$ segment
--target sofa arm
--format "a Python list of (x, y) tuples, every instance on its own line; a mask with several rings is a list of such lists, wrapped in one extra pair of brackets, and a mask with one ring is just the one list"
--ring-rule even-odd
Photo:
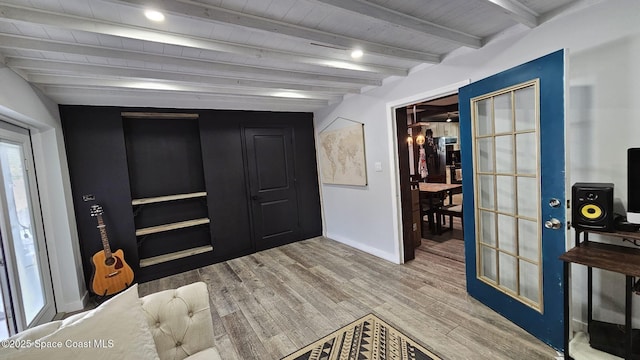
[(159, 356), (161, 360), (180, 360), (211, 347), (214, 347), (213, 325), (210, 311), (208, 290), (206, 283), (198, 282), (175, 289), (163, 291), (151, 294), (141, 298), (142, 306), (146, 316)]

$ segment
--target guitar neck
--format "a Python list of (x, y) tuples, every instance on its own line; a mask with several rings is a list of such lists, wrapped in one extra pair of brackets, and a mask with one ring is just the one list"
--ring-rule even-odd
[(97, 215), (97, 220), (98, 224), (97, 227), (99, 230), (105, 254), (105, 258), (108, 259), (112, 258), (112, 252), (110, 248), (108, 237), (107, 238), (106, 226), (105, 226), (101, 215)]

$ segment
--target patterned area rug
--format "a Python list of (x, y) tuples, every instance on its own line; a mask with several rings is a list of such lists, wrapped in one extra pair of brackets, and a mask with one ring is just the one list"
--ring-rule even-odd
[(441, 359), (399, 331), (372, 314), (370, 314), (307, 346), (281, 359), (284, 360), (402, 360), (439, 360)]

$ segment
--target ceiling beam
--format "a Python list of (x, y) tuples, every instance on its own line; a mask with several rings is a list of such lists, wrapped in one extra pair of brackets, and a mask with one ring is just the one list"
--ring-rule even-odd
[(40, 51), (55, 53), (65, 53), (83, 56), (103, 57), (112, 59), (140, 61), (163, 65), (172, 65), (193, 68), (229, 77), (248, 79), (280, 79), (284, 78), (293, 81), (306, 81), (330, 83), (342, 83), (378, 86), (382, 84), (381, 80), (359, 77), (351, 77), (301, 72), (297, 71), (262, 68), (258, 67), (195, 59), (182, 56), (176, 56), (153, 54), (140, 51), (127, 50), (59, 42), (14, 35), (2, 34), (0, 38), (0, 48), (5, 48)]
[(120, 106), (152, 107), (165, 108), (215, 108), (245, 110), (299, 111), (313, 111), (327, 106), (327, 101), (323, 100), (237, 96), (222, 94), (203, 94), (183, 92), (179, 93), (170, 93), (154, 90), (113, 89), (107, 88), (89, 88), (42, 85), (41, 90), (59, 104), (74, 105), (84, 105), (88, 104), (97, 105), (111, 105), (116, 103)]
[(370, 2), (362, 1), (328, 0), (314, 0), (322, 3), (345, 10), (370, 17), (382, 21), (389, 23), (395, 26), (419, 32), (425, 35), (456, 44), (473, 48), (480, 48), (482, 44), (481, 38), (424, 20), (399, 12), (384, 7)]
[(158, 0), (151, 2), (147, 0), (110, 0), (108, 1), (124, 4), (134, 5), (138, 7), (146, 7), (154, 5), (163, 10), (177, 15), (190, 17), (207, 21), (212, 21), (237, 26), (241, 26), (253, 29), (305, 39), (314, 42), (322, 43), (349, 50), (356, 48), (360, 48), (367, 53), (406, 59), (430, 63), (439, 63), (441, 59), (440, 55), (409, 49), (401, 48), (350, 37), (324, 31), (304, 27), (266, 18), (234, 11), (209, 4), (198, 3), (190, 1)]
[(32, 73), (55, 75), (60, 73), (119, 78), (124, 78), (155, 81), (164, 80), (188, 83), (238, 87), (243, 88), (263, 88), (285, 90), (290, 90), (331, 93), (360, 93), (360, 86), (330, 86), (270, 81), (263, 81), (252, 79), (241, 79), (193, 73), (187, 73), (174, 71), (152, 70), (141, 68), (127, 68), (105, 65), (76, 63), (72, 62), (25, 58), (7, 57), (5, 63), (9, 68), (28, 70)]
[(523, 4), (516, 0), (483, 0), (497, 7), (502, 11), (508, 15), (514, 20), (530, 28), (533, 28), (539, 25), (538, 14)]
[(101, 88), (117, 88), (139, 90), (148, 90), (174, 92), (188, 92), (202, 94), (278, 98), (290, 98), (310, 100), (324, 100), (328, 106), (328, 100), (336, 100), (337, 96), (324, 93), (312, 92), (286, 91), (267, 89), (237, 88), (222, 86), (207, 86), (164, 81), (158, 82), (144, 81), (128, 79), (117, 79), (82, 77), (70, 75), (58, 75), (28, 74), (28, 81), (35, 84), (71, 87), (92, 88), (96, 89)]
[[(418, 104), (417, 106), (416, 104), (416, 109), (421, 111), (429, 115), (441, 114), (446, 113), (457, 112), (458, 110), (458, 104), (454, 104), (441, 106), (429, 105), (423, 104), (425, 105)], [(412, 109), (409, 106), (408, 109)]]
[(354, 62), (346, 58), (346, 54), (341, 59), (317, 57), (298, 53), (281, 51), (260, 47), (237, 44), (181, 34), (122, 24), (104, 20), (76, 16), (0, 3), (0, 19), (13, 20), (74, 30), (84, 31), (97, 34), (114, 36), (157, 43), (238, 55), (255, 59), (267, 58), (290, 62), (294, 62), (321, 67), (399, 76), (405, 76), (409, 73), (407, 69)]

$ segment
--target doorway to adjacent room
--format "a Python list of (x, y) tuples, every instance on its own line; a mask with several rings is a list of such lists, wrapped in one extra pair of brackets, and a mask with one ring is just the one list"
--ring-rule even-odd
[[(402, 197), (402, 228), (404, 261), (414, 259), (415, 250), (428, 248), (436, 252), (451, 246), (463, 249), (462, 226), (462, 175), (459, 136), (458, 95), (457, 91), (430, 97), (395, 108), (397, 137), (397, 154), (400, 172), (399, 179), (400, 192)], [(455, 257), (462, 260), (464, 251), (460, 251)]]

